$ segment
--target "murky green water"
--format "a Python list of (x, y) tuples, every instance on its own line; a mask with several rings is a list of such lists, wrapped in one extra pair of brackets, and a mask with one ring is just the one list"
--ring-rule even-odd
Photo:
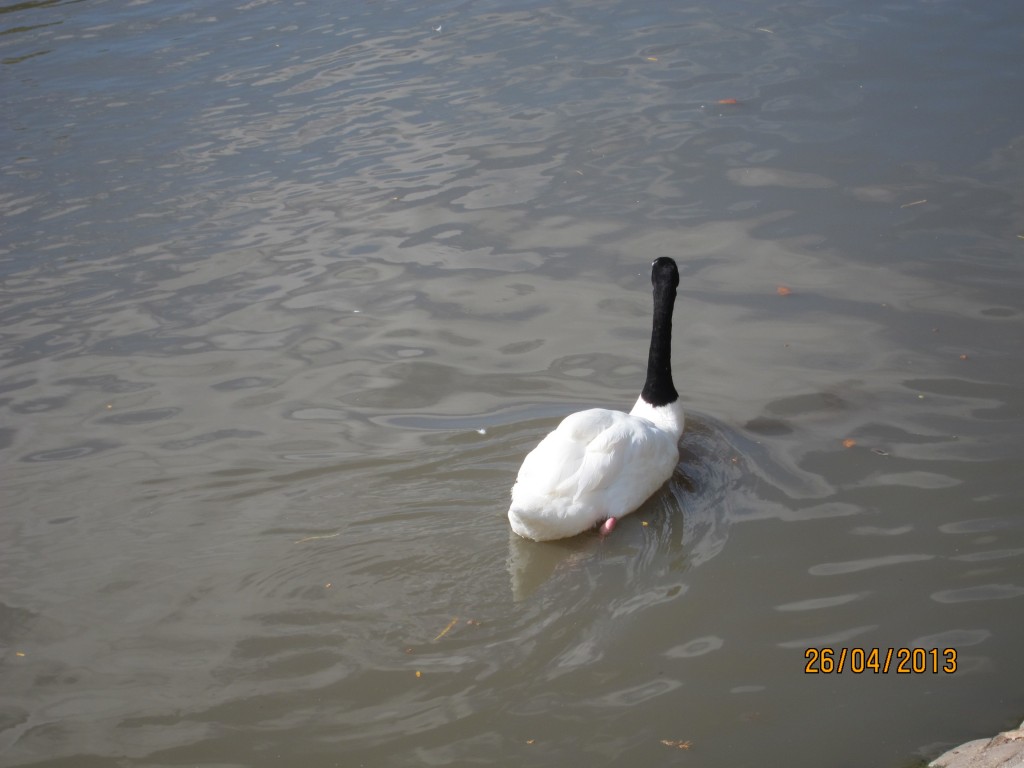
[[(1020, 722), (1024, 583), (1022, 294), (1024, 246), (1024, 13), (1016, 2), (631, 4), (620, 2), (368, 4), (26, 2), (0, 7), (0, 360), (0, 764), (14, 766), (519, 765), (900, 766)], [(671, 254), (683, 272), (675, 324), (676, 382), (689, 409), (680, 467), (667, 487), (603, 541), (592, 535), (541, 546), (516, 539), (503, 516), (520, 459), (566, 412), (594, 405), (630, 408), (642, 383), (650, 312), (648, 263)], [(917, 648), (956, 650), (956, 672), (805, 674), (807, 649)]]

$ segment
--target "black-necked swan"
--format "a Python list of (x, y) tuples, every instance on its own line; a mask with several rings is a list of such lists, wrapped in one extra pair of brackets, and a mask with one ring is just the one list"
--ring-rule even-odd
[(629, 414), (605, 409), (591, 409), (569, 415), (526, 456), (511, 492), (512, 500), (508, 515), (513, 531), (524, 538), (540, 541), (570, 537), (597, 526), (601, 534), (609, 534), (619, 519), (634, 511), (669, 479), (679, 460), (678, 442), (684, 428), (684, 413), (671, 377), (671, 331), (673, 310), (679, 278), (677, 267), (672, 258), (660, 257), (652, 263), (653, 323), (646, 379), (642, 392)]

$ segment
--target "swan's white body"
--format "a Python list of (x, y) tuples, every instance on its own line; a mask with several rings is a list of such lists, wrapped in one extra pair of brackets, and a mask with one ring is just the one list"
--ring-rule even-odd
[(652, 406), (640, 398), (630, 414), (607, 409), (592, 409), (569, 415), (525, 458), (512, 491), (512, 502), (508, 514), (513, 531), (523, 537), (539, 541), (570, 537), (600, 525), (609, 518), (618, 519), (634, 511), (661, 487), (671, 475), (679, 460), (678, 441), (685, 424), (680, 402), (658, 407)]
[(630, 413), (595, 408), (567, 416), (524, 460), (512, 490), (512, 500), (508, 516), (513, 531), (523, 537), (539, 541), (570, 537), (599, 525), (602, 533), (610, 532), (618, 519), (634, 511), (669, 479), (679, 460), (678, 441), (684, 429), (684, 414), (672, 381), (670, 358), (672, 313), (679, 277), (675, 261), (663, 256), (652, 263), (652, 284), (654, 288), (654, 314), (647, 377), (642, 393)]

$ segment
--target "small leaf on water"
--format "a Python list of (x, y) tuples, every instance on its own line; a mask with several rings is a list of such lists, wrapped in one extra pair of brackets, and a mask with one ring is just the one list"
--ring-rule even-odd
[(433, 640), (433, 643), (445, 636), (458, 622), (458, 617), (454, 617), (448, 624)]

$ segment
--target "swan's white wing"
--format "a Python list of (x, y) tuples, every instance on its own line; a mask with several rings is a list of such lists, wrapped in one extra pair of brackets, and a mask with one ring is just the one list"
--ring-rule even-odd
[(579, 498), (586, 494), (606, 489), (618, 482), (620, 477), (637, 459), (642, 457), (644, 436), (627, 417), (617, 419), (598, 434), (586, 445), (575, 478), (574, 497)]
[(573, 496), (574, 487), (589, 444), (612, 423), (615, 412), (602, 409), (592, 409), (572, 414), (565, 418), (556, 429), (547, 435), (540, 444), (529, 453), (521, 466), (513, 492), (515, 497), (517, 488), (521, 490), (529, 489), (531, 496)]

